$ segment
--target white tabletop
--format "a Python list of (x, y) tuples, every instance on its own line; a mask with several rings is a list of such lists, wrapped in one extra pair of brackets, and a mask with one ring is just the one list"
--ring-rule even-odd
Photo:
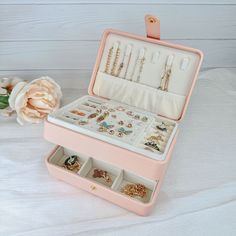
[[(181, 131), (175, 147), (170, 165), (155, 208), (149, 217), (140, 217), (108, 202), (53, 178), (48, 173), (44, 162), (44, 158), (54, 146), (43, 139), (43, 125), (19, 126), (13, 117), (9, 119), (0, 118), (0, 234), (4, 236), (19, 235), (25, 236), (82, 235), (178, 235), (236, 235), (236, 147), (236, 74), (229, 70), (217, 69), (201, 73), (192, 97), (186, 116), (181, 125)], [(87, 91), (72, 90), (66, 89), (64, 92), (65, 104), (80, 96), (85, 95)]]

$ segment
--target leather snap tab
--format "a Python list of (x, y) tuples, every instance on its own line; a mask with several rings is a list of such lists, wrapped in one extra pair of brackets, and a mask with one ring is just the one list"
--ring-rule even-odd
[(150, 15), (146, 15), (145, 18), (146, 31), (147, 37), (159, 40), (160, 38), (160, 21), (157, 17)]

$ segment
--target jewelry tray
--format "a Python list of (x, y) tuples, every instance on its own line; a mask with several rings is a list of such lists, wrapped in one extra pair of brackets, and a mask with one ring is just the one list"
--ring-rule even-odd
[[(117, 102), (109, 100), (98, 98), (91, 96), (84, 96), (48, 116), (48, 121), (67, 128), (98, 139), (146, 156), (158, 160), (164, 160), (164, 159), (175, 134), (177, 130), (177, 123), (151, 113)], [(150, 149), (145, 145), (149, 137), (156, 137), (157, 133), (161, 140), (157, 143), (160, 150)], [(106, 110), (109, 114), (105, 121), (97, 122), (97, 120)], [(128, 134), (123, 134), (121, 138), (116, 134), (120, 134), (119, 129), (121, 129), (125, 132), (131, 132)], [(95, 117), (89, 119), (88, 117), (94, 114)], [(103, 128), (101, 132), (98, 131), (100, 126)], [(111, 135), (109, 131), (117, 132)], [(132, 127), (128, 129), (127, 125), (131, 125)], [(163, 124), (164, 130), (160, 130)], [(118, 123), (120, 122), (125, 123), (121, 125)], [(145, 121), (141, 120), (145, 117)], [(80, 125), (81, 122), (84, 125)]]
[[(199, 50), (165, 42), (159, 40), (160, 32), (159, 19), (153, 16), (145, 16), (147, 37), (143, 37), (113, 30), (106, 30), (103, 35), (88, 91), (89, 95), (82, 97), (53, 113), (49, 115), (44, 124), (44, 138), (58, 146), (46, 157), (46, 164), (50, 173), (57, 178), (88, 191), (140, 215), (147, 215), (153, 207), (166, 171), (179, 131), (179, 124), (184, 117), (203, 58), (203, 54)], [(148, 199), (142, 201), (121, 193), (118, 187), (123, 175), (134, 182), (143, 184), (151, 189)], [(114, 185), (106, 186), (99, 181), (93, 181), (88, 167), (96, 165), (113, 173)], [(65, 156), (76, 153), (80, 157), (83, 164), (80, 171), (76, 174), (61, 167)]]

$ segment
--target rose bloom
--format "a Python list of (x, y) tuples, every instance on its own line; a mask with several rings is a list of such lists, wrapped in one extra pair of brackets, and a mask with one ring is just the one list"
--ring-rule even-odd
[(62, 95), (61, 89), (59, 85), (55, 81), (49, 77), (42, 77), (37, 79), (36, 79), (29, 83), (23, 82), (19, 82), (13, 89), (10, 96), (9, 100), (9, 104), (12, 109), (16, 111), (17, 115), (17, 120), (20, 124), (31, 123), (39, 123), (46, 118), (49, 113), (51, 113), (59, 108)]

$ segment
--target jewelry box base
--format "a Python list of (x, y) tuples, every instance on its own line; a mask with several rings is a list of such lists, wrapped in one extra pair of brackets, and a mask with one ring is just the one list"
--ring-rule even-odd
[[(127, 170), (105, 162), (93, 158), (60, 146), (56, 146), (45, 160), (49, 173), (56, 178), (76, 187), (80, 188), (115, 204), (121, 207), (140, 215), (144, 216), (149, 214), (153, 208), (157, 198), (164, 175), (163, 171), (158, 173), (158, 179), (154, 180), (142, 177)], [(130, 196), (125, 194), (123, 190), (127, 184), (140, 184), (146, 188), (145, 196)], [(80, 164), (80, 169), (74, 172), (65, 168), (63, 164), (68, 157), (73, 155), (78, 156)], [(109, 184), (103, 179), (94, 177), (92, 173), (96, 168), (99, 169), (106, 170), (110, 178)]]

